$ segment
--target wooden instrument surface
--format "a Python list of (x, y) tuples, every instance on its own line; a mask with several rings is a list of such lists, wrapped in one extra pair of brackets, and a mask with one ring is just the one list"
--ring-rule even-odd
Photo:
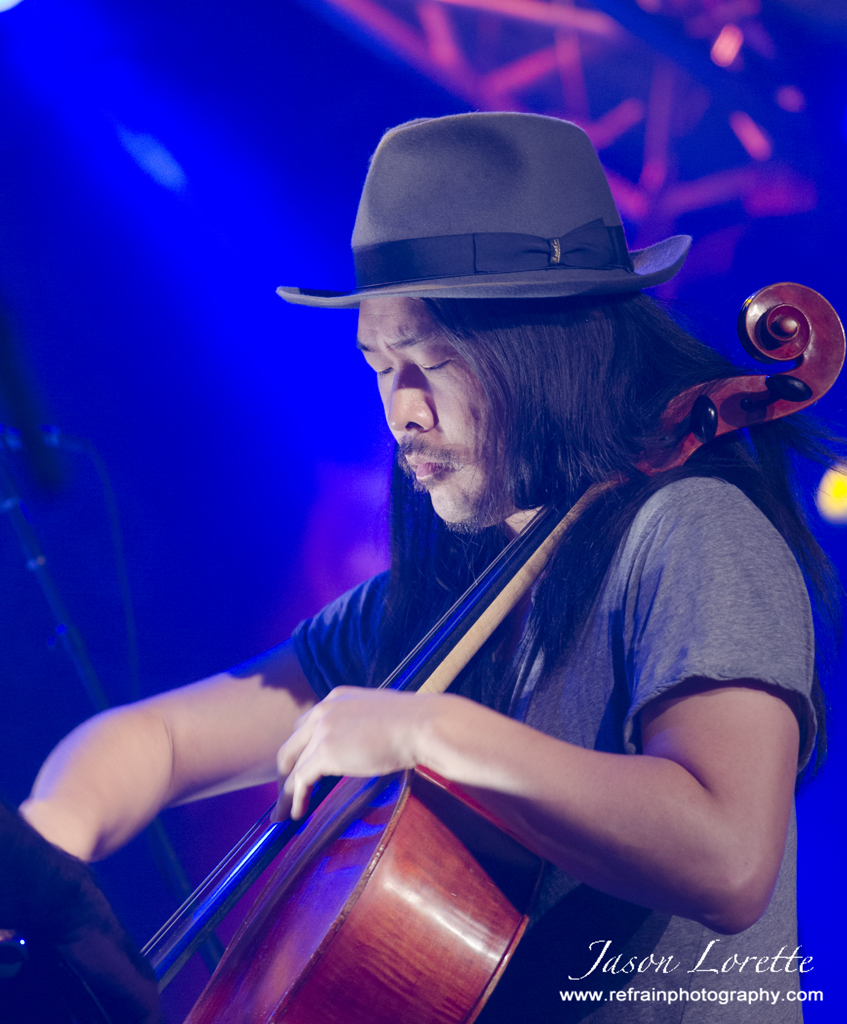
[(472, 1021), (496, 983), (523, 932), (542, 863), (454, 788), (433, 774), (419, 771), (373, 780), (344, 779), (288, 848), (261, 898), (228, 949), (216, 973), (185, 1024), (269, 1024), (284, 1021), (291, 1024), (453, 1024)]
[[(745, 349), (757, 361), (772, 364), (792, 363), (789, 369), (769, 375), (744, 375), (697, 385), (682, 392), (669, 403), (662, 417), (662, 429), (669, 439), (676, 435), (679, 441), (675, 446), (644, 454), (636, 468), (650, 476), (681, 466), (700, 447), (716, 436), (783, 417), (810, 406), (826, 393), (838, 377), (845, 359), (845, 332), (837, 313), (827, 300), (810, 287), (783, 281), (759, 290), (745, 301), (738, 318), (738, 335)], [(696, 423), (697, 402), (706, 403), (710, 414), (707, 422)]]

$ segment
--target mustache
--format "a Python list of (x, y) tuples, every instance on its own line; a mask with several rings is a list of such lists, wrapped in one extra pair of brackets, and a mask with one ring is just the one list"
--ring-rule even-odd
[(459, 453), (450, 447), (434, 446), (419, 438), (404, 438), (398, 444), (398, 462), (405, 472), (412, 474), (411, 468), (407, 464), (407, 457), (414, 456), (421, 460), (431, 462), (449, 470), (460, 469), (464, 462)]

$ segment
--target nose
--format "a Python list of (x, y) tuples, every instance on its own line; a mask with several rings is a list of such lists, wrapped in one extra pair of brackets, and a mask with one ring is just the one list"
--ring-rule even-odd
[(391, 430), (396, 434), (407, 432), (427, 432), (435, 426), (437, 419), (433, 400), (422, 374), (418, 373), (396, 374), (385, 407), (386, 419)]

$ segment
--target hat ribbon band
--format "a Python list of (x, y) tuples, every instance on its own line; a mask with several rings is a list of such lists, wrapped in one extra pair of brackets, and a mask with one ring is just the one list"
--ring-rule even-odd
[(515, 273), (559, 268), (633, 271), (622, 227), (607, 227), (600, 218), (558, 237), (548, 238), (517, 233), (481, 233), (439, 236), (387, 242), (353, 248), (357, 287), (364, 288), (438, 278), (442, 279), (487, 274)]

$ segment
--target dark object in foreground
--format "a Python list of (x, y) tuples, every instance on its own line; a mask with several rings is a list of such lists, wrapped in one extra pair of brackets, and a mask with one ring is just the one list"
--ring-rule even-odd
[(14, 811), (0, 804), (0, 927), (10, 945), (19, 949), (17, 969), (0, 975), (0, 1024), (57, 1024), (71, 1020), (78, 1024), (159, 1024), (163, 1021), (152, 971), (134, 947), (84, 863), (49, 844)]

